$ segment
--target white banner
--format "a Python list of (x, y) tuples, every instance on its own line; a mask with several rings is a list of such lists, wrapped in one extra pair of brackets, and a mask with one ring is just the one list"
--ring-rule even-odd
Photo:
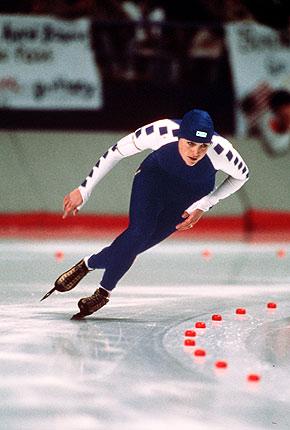
[(234, 23), (226, 25), (226, 34), (232, 74), (237, 104), (236, 116), (237, 122), (237, 132), (240, 136), (246, 134), (262, 113), (269, 109), (268, 103), (269, 97), (275, 89), (283, 89), (290, 90), (290, 35), (283, 38), (281, 33), (265, 26), (253, 23)]
[(102, 81), (90, 45), (90, 21), (86, 19), (66, 21), (44, 16), (34, 16), (0, 15), (0, 107), (11, 109), (99, 109), (103, 106), (102, 90)]

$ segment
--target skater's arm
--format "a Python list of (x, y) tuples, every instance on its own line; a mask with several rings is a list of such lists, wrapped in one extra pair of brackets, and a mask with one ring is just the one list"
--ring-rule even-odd
[(146, 125), (140, 128), (119, 140), (116, 145), (112, 146), (95, 164), (89, 174), (78, 188), (69, 193), (64, 199), (64, 219), (70, 212), (76, 214), (88, 200), (94, 188), (109, 171), (122, 159), (136, 154), (149, 149), (156, 149), (174, 139), (178, 130), (178, 126), (174, 121), (168, 120), (160, 120), (150, 124)]
[(89, 199), (90, 195), (94, 188), (101, 180), (121, 159), (125, 157), (118, 148), (119, 144), (122, 140), (128, 142), (132, 140), (131, 134), (120, 140), (117, 144), (110, 148), (106, 152), (96, 163), (93, 167), (88, 175), (79, 187), (75, 189), (65, 196), (63, 202), (63, 218), (65, 218), (71, 213), (75, 216), (77, 213)]
[[(108, 172), (124, 157), (120, 152), (118, 148), (118, 143), (112, 147), (110, 147), (96, 163), (92, 168), (89, 174), (78, 188), (78, 190), (81, 196), (82, 200), (80, 204), (77, 208), (79, 211), (88, 200), (92, 192), (95, 187)], [(125, 137), (128, 139), (130, 135)]]
[(186, 212), (191, 213), (196, 209), (200, 209), (205, 212), (207, 211), (215, 205), (220, 201), (228, 197), (240, 189), (245, 183), (249, 179), (241, 180), (230, 177), (226, 178), (224, 182), (211, 193), (208, 195), (195, 202), (190, 206), (186, 210)]
[(217, 136), (210, 153), (209, 156), (216, 170), (220, 170), (229, 175), (228, 176), (221, 185), (208, 195), (193, 203), (186, 211), (187, 213), (191, 214), (196, 209), (200, 209), (205, 212), (222, 200), (228, 197), (240, 189), (247, 181), (249, 177), (249, 170), (245, 162), (240, 155), (227, 140), (219, 136)]
[(144, 150), (150, 148), (149, 144), (145, 145), (143, 143), (142, 148), (137, 147), (135, 142), (136, 138), (135, 133), (131, 133), (120, 140), (114, 146), (110, 147), (96, 163), (93, 167), (88, 175), (77, 189), (68, 194), (64, 199), (64, 218), (71, 212), (75, 215), (88, 200), (94, 188), (109, 171), (122, 159), (136, 154)]
[(160, 120), (150, 124), (146, 125), (121, 139), (102, 156), (93, 167), (89, 174), (78, 188), (82, 198), (82, 202), (78, 207), (78, 211), (87, 202), (94, 188), (105, 175), (122, 159), (136, 154), (149, 149), (156, 149), (174, 139), (174, 133), (179, 128), (177, 124), (170, 120)]

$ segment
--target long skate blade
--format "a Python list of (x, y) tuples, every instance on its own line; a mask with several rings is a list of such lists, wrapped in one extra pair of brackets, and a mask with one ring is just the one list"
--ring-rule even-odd
[(48, 291), (45, 295), (40, 301), (42, 301), (51, 295), (56, 289), (56, 287), (52, 288), (49, 292)]

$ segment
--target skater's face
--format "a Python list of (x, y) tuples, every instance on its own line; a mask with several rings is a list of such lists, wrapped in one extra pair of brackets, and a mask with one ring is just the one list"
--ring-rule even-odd
[(189, 166), (193, 166), (199, 162), (206, 154), (209, 147), (210, 143), (206, 144), (201, 144), (193, 142), (183, 138), (179, 138), (178, 144), (179, 152), (184, 162)]

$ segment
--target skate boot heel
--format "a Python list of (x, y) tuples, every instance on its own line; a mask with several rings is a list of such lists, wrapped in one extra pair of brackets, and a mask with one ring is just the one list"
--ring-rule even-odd
[(80, 312), (72, 317), (72, 319), (81, 319), (86, 316), (90, 315), (98, 310), (104, 306), (109, 302), (109, 293), (105, 290), (102, 288), (98, 288), (94, 293), (93, 295), (79, 300), (78, 305)]

